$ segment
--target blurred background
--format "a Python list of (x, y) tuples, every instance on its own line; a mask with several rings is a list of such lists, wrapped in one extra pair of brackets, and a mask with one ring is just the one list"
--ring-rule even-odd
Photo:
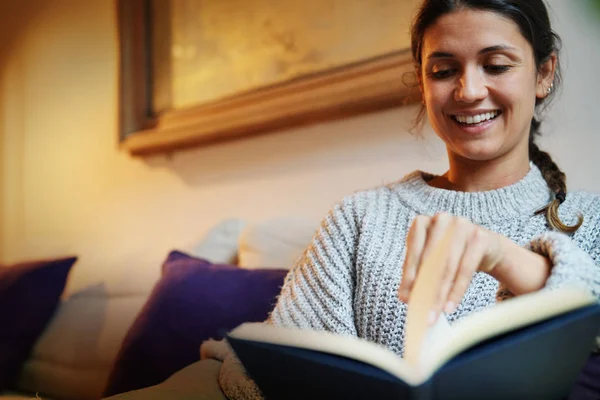
[[(223, 218), (238, 217), (252, 221), (283, 215), (302, 215), (318, 221), (336, 201), (353, 191), (396, 180), (416, 168), (440, 174), (446, 170), (445, 150), (426, 125), (421, 139), (408, 132), (419, 107), (418, 103), (242, 139), (147, 157), (133, 157), (119, 146), (119, 54), (118, 25), (115, 0), (27, 0), (0, 4), (0, 262), (77, 253), (82, 266), (73, 273), (81, 285), (94, 281), (101, 274), (127, 275), (130, 268), (157, 268), (167, 251), (196, 241)], [(600, 66), (600, 15), (598, 1), (549, 0), (553, 21), (564, 42), (563, 61), (565, 69), (564, 89), (544, 121), (542, 147), (550, 152), (567, 173), (569, 188), (600, 191), (600, 181), (597, 176), (600, 139), (597, 119), (600, 87), (597, 71)], [(404, 25), (391, 39), (407, 44), (407, 29)], [(359, 27), (367, 32), (379, 29), (376, 23)], [(250, 2), (239, 2), (247, 9)]]
[[(445, 148), (426, 123), (419, 134), (410, 133), (420, 106), (411, 75), (408, 28), (418, 0), (30, 0), (0, 1), (0, 266), (24, 260), (78, 256), (57, 311), (46, 327), (28, 307), (41, 303), (39, 289), (52, 287), (51, 279), (19, 292), (25, 300), (17, 306), (4, 302), (4, 311), (33, 319), (33, 324), (43, 330), (20, 369), (18, 386), (27, 400), (38, 392), (56, 400), (91, 400), (101, 397), (126, 335), (153, 315), (174, 317), (148, 328), (151, 336), (162, 329), (168, 339), (140, 351), (161, 366), (165, 358), (183, 354), (166, 346), (184, 343), (186, 334), (194, 339), (188, 343), (190, 363), (198, 359), (201, 337), (192, 329), (249, 303), (242, 295), (255, 295), (256, 286), (228, 282), (205, 292), (194, 286), (186, 293), (214, 312), (204, 314), (179, 294), (185, 290), (173, 285), (174, 310), (140, 312), (161, 277), (161, 266), (172, 248), (215, 262), (236, 264), (235, 272), (259, 268), (290, 268), (306, 246), (319, 222), (336, 202), (355, 191), (395, 181), (416, 169), (442, 174), (447, 168)], [(569, 190), (600, 191), (599, 166), (600, 0), (549, 0), (552, 21), (563, 42), (564, 87), (544, 118), (541, 145), (567, 174)], [(10, 339), (33, 333), (31, 326), (3, 321)], [(142, 156), (133, 148), (154, 150)], [(219, 297), (233, 288), (236, 296)], [(22, 334), (10, 333), (11, 327), (22, 328)], [(184, 363), (152, 383), (158, 383)], [(175, 138), (184, 146), (170, 146)], [(5, 396), (0, 378), (0, 399)], [(142, 359), (142, 368), (153, 369)]]

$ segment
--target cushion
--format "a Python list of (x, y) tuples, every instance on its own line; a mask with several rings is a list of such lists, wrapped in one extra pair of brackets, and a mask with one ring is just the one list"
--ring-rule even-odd
[(71, 268), (76, 261), (76, 256), (62, 259), (34, 261), (6, 267), (0, 267), (0, 356), (0, 391), (14, 386), (19, 373), (32, 348), (52, 317), (60, 301)]
[(37, 341), (27, 361), (23, 365), (17, 386), (22, 391), (43, 393), (44, 400), (48, 397), (63, 400), (97, 400), (101, 397), (106, 387), (111, 370), (126, 334), (145, 303), (152, 289), (151, 285), (146, 294), (114, 292), (110, 283), (102, 283), (82, 290), (63, 300), (44, 332)]
[(221, 362), (213, 359), (206, 359), (192, 364), (177, 372), (162, 383), (154, 386), (128, 392), (111, 397), (104, 400), (193, 400), (227, 400), (220, 388), (218, 380)]
[(173, 250), (163, 265), (163, 275), (152, 292), (148, 301), (126, 336), (109, 379), (105, 396), (110, 396), (132, 390), (159, 384), (177, 371), (199, 360), (199, 349), (202, 342), (210, 338), (221, 339), (226, 332), (245, 322), (260, 322), (266, 319), (273, 306), (287, 271), (280, 269), (264, 269), (246, 270), (232, 265), (216, 264)]
[(208, 260), (214, 263), (236, 264), (238, 256), (238, 243), (241, 232), (246, 225), (245, 220), (234, 218), (230, 218), (222, 221), (210, 229), (206, 234), (201, 241), (190, 248), (188, 253), (193, 256)]
[(255, 268), (284, 268), (289, 269), (294, 266), (310, 243), (319, 225), (319, 221), (297, 216), (271, 218), (257, 223), (248, 224), (242, 231), (239, 243), (238, 266), (248, 269)]
[(148, 250), (141, 253), (135, 252), (124, 258), (116, 253), (105, 252), (104, 256), (93, 256), (78, 261), (69, 276), (69, 280), (60, 304), (52, 319), (36, 343), (28, 359), (22, 367), (16, 389), (22, 392), (40, 393), (44, 399), (49, 398), (64, 400), (97, 400), (101, 397), (106, 387), (110, 373), (125, 336), (135, 319), (146, 302), (154, 286), (161, 276), (161, 261), (165, 254), (163, 250), (156, 263), (157, 251)]

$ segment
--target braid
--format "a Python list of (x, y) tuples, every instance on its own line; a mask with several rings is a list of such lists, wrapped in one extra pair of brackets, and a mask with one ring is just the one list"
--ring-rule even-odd
[(554, 229), (566, 233), (573, 233), (583, 224), (583, 215), (579, 215), (577, 225), (569, 226), (562, 222), (558, 214), (558, 207), (565, 201), (567, 192), (566, 185), (566, 176), (559, 168), (548, 153), (541, 150), (534, 141), (535, 135), (539, 133), (540, 122), (533, 118), (531, 124), (531, 130), (529, 138), (529, 155), (530, 159), (540, 170), (544, 179), (556, 197), (546, 206), (535, 213), (538, 214), (545, 213), (548, 223)]

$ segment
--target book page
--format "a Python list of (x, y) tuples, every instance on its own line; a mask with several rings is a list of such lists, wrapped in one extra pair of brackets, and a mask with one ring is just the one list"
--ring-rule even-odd
[(427, 365), (437, 358), (440, 351), (448, 346), (452, 339), (454, 331), (448, 321), (445, 313), (441, 313), (436, 323), (426, 331), (422, 344), (422, 349), (420, 354), (418, 363), (423, 371), (427, 370)]
[(565, 287), (553, 290), (545, 289), (506, 300), (486, 309), (472, 314), (454, 323), (445, 343), (436, 342), (433, 346), (422, 370), (428, 376), (454, 356), (484, 340), (539, 322), (579, 308), (594, 304), (596, 300), (590, 293), (577, 288)]
[(389, 373), (410, 385), (417, 385), (422, 383), (421, 376), (400, 357), (390, 350), (379, 344), (353, 336), (345, 335), (340, 335), (325, 331), (302, 330), (297, 328), (287, 328), (261, 323), (244, 323), (229, 333), (228, 337), (258, 342), (262, 342), (311, 350), (342, 356), (369, 364)]

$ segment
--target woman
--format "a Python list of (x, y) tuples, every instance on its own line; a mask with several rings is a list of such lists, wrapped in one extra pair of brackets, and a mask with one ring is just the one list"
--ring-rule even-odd
[[(269, 323), (359, 336), (386, 346), (399, 354), (403, 353), (406, 304), (421, 260), (448, 229), (454, 229), (452, 252), (443, 266), (446, 280), (440, 285), (438, 303), (432, 312), (432, 322), (443, 311), (452, 322), (506, 297), (569, 284), (578, 285), (600, 298), (600, 197), (586, 193), (567, 193), (564, 175), (546, 152), (541, 151), (534, 142), (541, 126), (535, 115), (552, 97), (560, 85), (559, 39), (551, 29), (547, 11), (542, 0), (425, 0), (415, 20), (412, 31), (412, 50), (426, 113), (435, 132), (446, 145), (450, 168), (444, 175), (436, 176), (418, 171), (393, 184), (352, 194), (334, 207), (324, 220), (311, 245), (287, 277), (276, 306), (269, 319)], [(221, 370), (220, 384), (229, 398), (245, 398), (261, 395), (249, 380), (240, 380), (235, 371), (240, 366), (229, 356)]]

